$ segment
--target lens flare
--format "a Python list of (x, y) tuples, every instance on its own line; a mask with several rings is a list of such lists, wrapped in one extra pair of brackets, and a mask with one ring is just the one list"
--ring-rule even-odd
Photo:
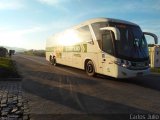
[(59, 45), (67, 46), (74, 45), (81, 42), (81, 41), (78, 35), (78, 34), (79, 33), (74, 30), (69, 30), (65, 32), (60, 36), (58, 36), (57, 41)]

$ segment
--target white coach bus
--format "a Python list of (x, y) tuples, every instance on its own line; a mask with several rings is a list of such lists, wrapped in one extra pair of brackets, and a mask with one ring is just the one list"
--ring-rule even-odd
[(149, 62), (149, 55), (147, 42), (145, 36), (145, 34), (152, 36), (154, 39), (156, 44), (158, 43), (158, 39), (156, 35), (152, 33), (143, 32), (138, 25), (127, 21), (115, 19), (107, 18), (95, 18), (97, 19), (92, 19), (82, 23), (72, 28), (56, 34), (52, 36), (47, 40), (46, 45), (46, 59), (54, 65), (58, 64), (57, 63), (85, 70), (88, 75), (93, 77), (97, 73), (117, 78), (126, 78), (146, 75), (150, 73)]

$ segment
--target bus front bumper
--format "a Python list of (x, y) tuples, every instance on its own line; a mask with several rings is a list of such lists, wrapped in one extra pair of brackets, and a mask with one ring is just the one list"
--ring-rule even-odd
[(117, 78), (128, 78), (139, 77), (144, 76), (150, 74), (150, 68), (149, 68), (145, 70), (131, 70), (121, 67), (120, 67), (117, 74)]

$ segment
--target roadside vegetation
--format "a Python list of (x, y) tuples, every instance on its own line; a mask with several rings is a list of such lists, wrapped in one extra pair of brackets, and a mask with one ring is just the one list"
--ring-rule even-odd
[(8, 50), (6, 48), (2, 47), (0, 47), (0, 57), (6, 57), (8, 54)]
[(6, 57), (0, 57), (0, 78), (15, 78), (19, 77), (19, 76), (16, 70), (14, 62), (10, 59), (12, 58)]
[(160, 68), (151, 68), (151, 72), (153, 72), (160, 73)]
[(24, 54), (34, 56), (45, 57), (45, 50), (27, 50), (29, 51), (25, 51)]

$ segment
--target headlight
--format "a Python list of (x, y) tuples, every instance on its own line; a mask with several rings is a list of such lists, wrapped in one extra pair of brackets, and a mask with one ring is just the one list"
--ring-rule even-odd
[(114, 61), (114, 63), (120, 66), (125, 68), (129, 68), (131, 65), (131, 63), (129, 61), (125, 60), (122, 60), (118, 61)]

